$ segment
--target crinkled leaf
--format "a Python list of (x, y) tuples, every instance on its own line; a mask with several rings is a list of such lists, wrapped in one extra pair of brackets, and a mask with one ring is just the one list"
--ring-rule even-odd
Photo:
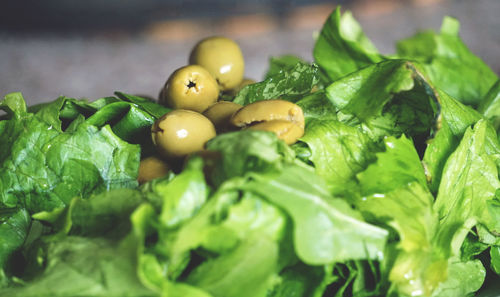
[(310, 266), (299, 263), (300, 264), (284, 269), (279, 276), (279, 282), (273, 290), (268, 296), (271, 297), (292, 297), (321, 296), (326, 286), (321, 285), (325, 277), (326, 270), (322, 267)]
[(344, 12), (341, 16), (340, 7), (338, 7), (328, 18), (321, 31), (314, 48), (313, 54), (316, 62), (319, 66), (324, 77), (325, 83), (331, 82), (371, 64), (381, 61), (382, 57), (375, 47), (363, 32), (360, 26), (349, 11)]
[(316, 173), (322, 177), (326, 182), (330, 191), (336, 195), (346, 195), (356, 189), (357, 185), (355, 179), (355, 175), (366, 167), (368, 163), (374, 159), (374, 152), (377, 148), (367, 135), (355, 127), (351, 127), (336, 120), (316, 119), (311, 119), (306, 126), (306, 134), (300, 139), (307, 144), (311, 151), (311, 155), (310, 160), (314, 165)]
[(171, 110), (168, 108), (149, 99), (138, 96), (128, 94), (121, 92), (115, 92), (115, 95), (121, 99), (132, 103), (138, 106), (145, 111), (152, 115), (156, 118), (159, 118)]
[(19, 249), (23, 244), (28, 234), (31, 222), (28, 212), (24, 209), (19, 209), (6, 212), (5, 214), (0, 211), (0, 288), (6, 286), (8, 282), (4, 269), (8, 260), (12, 253)]
[(206, 148), (211, 151), (215, 151), (220, 153), (220, 160), (216, 163), (214, 171), (211, 177), (215, 184), (220, 184), (231, 177), (242, 176), (249, 172), (256, 171), (260, 172), (271, 171), (279, 169), (283, 161), (291, 162), (293, 159), (293, 152), (283, 141), (279, 140), (275, 134), (270, 132), (244, 130), (242, 131), (222, 134), (207, 142)]
[(22, 95), (20, 92), (13, 92), (15, 93), (10, 93), (6, 95), (5, 95), (4, 99), (0, 101), (0, 110), (4, 110), (5, 111), (10, 115), (14, 115), (15, 117), (19, 117), (25, 114), (27, 110), (26, 105), (26, 104)]
[(35, 116), (24, 120), (18, 124), (18, 137), (12, 142), (3, 143), (2, 147), (12, 153), (0, 162), (0, 201), (9, 206), (21, 205), (25, 207), (32, 213), (64, 206), (75, 196), (85, 197), (104, 190), (122, 187), (132, 187), (137, 185), (136, 179), (139, 162), (139, 147), (125, 142), (116, 136), (108, 126), (98, 129), (85, 123), (80, 124), (77, 130), (71, 133), (61, 133), (44, 123)]
[(423, 65), (423, 69), (430, 79), (436, 86), (460, 101), (466, 104), (476, 106), (481, 103), (487, 92), (498, 79), (497, 75), (478, 57), (471, 52), (462, 41), (458, 34), (459, 24), (456, 19), (449, 17), (445, 17), (442, 25), (440, 35), (430, 31), (421, 32), (410, 38), (397, 42), (397, 48), (398, 56), (420, 61)]
[(142, 195), (139, 191), (132, 189), (114, 189), (114, 190), (103, 192), (85, 199), (76, 196), (64, 210), (56, 209), (49, 212), (40, 212), (31, 216), (35, 219), (51, 223), (55, 229), (64, 233), (69, 233), (84, 236), (106, 236), (109, 238), (113, 235), (122, 235), (130, 230), (130, 225), (129, 216), (144, 200)]
[(479, 260), (474, 260), (466, 262), (456, 262), (450, 259), (448, 276), (447, 280), (440, 284), (438, 288), (433, 293), (431, 296), (436, 297), (450, 297), (469, 296), (480, 289), (485, 279), (486, 271), (482, 264)]
[(295, 250), (299, 258), (307, 264), (315, 265), (333, 263), (337, 261), (344, 261), (350, 259), (378, 259), (384, 247), (387, 234), (385, 230), (366, 223), (361, 218), (358, 212), (352, 210), (344, 200), (334, 198), (329, 194), (325, 183), (308, 168), (296, 165), (286, 165), (280, 173), (261, 174), (252, 174), (252, 179), (241, 186), (245, 190), (255, 192), (274, 204), (282, 208), (291, 218), (294, 224), (294, 242)]
[(255, 239), (251, 237), (237, 248), (233, 251), (211, 260), (206, 261), (195, 269), (187, 278), (187, 283), (199, 287), (215, 296), (226, 297), (265, 297), (272, 287), (275, 279), (277, 275), (278, 247), (277, 243), (264, 237), (260, 237)]
[(391, 60), (372, 65), (355, 72), (336, 81), (326, 88), (326, 93), (328, 97), (340, 111), (346, 114), (353, 114), (362, 121), (380, 115), (386, 103), (390, 101), (394, 94), (405, 91), (409, 91), (414, 87), (414, 83), (412, 65), (406, 61), (400, 60)]
[(115, 243), (101, 238), (67, 237), (63, 239), (47, 243), (44, 247), (46, 254), (38, 253), (43, 256), (46, 265), (42, 272), (33, 279), (23, 285), (0, 290), (0, 295), (5, 296), (41, 297), (94, 296), (110, 297), (135, 296), (159, 296), (145, 287), (140, 283), (135, 272), (135, 243), (125, 240), (120, 243)]
[(206, 201), (208, 195), (209, 189), (206, 184), (203, 172), (203, 161), (199, 158), (192, 158), (182, 172), (170, 181), (156, 183), (151, 189), (154, 194), (159, 196), (162, 200), (162, 209), (158, 220), (163, 227), (174, 228), (186, 220), (192, 217)]
[(441, 223), (440, 233), (454, 235), (453, 237), (441, 236), (441, 240), (453, 241), (452, 252), (457, 253), (469, 229), (478, 223), (483, 224), (492, 231), (499, 232), (495, 229), (496, 223), (491, 217), (487, 208), (487, 202), (495, 197), (495, 191), (500, 187), (500, 183), (497, 166), (495, 160), (499, 158), (500, 154), (488, 154), (486, 142), (489, 137), (497, 139), (489, 133), (488, 124), (485, 120), (480, 120), (472, 129), (468, 128), (455, 152), (450, 156), (445, 165), (434, 208), (438, 212)]
[(427, 183), (425, 173), (412, 141), (403, 135), (399, 138), (391, 137), (384, 138), (385, 152), (376, 153), (376, 162), (368, 166), (368, 168), (357, 175), (362, 195), (366, 195), (380, 193), (386, 193), (413, 182), (419, 183), (422, 187), (427, 188)]
[[(375, 188), (376, 192), (364, 197), (356, 204), (360, 210), (375, 221), (393, 227), (398, 233), (400, 239), (396, 246), (398, 250), (387, 256), (395, 259), (390, 271), (389, 278), (397, 288), (399, 292), (409, 295), (417, 296), (419, 292), (430, 293), (442, 282), (446, 280), (447, 266), (447, 260), (442, 251), (448, 249), (447, 243), (440, 247), (434, 240), (438, 221), (437, 215), (432, 208), (433, 198), (426, 187), (417, 182), (419, 178), (415, 177), (413, 182), (398, 181), (399, 187), (388, 191), (383, 191), (384, 187)], [(368, 178), (376, 178), (365, 174), (360, 182), (364, 182)], [(371, 166), (378, 167), (379, 163)], [(395, 152), (387, 152), (390, 154)]]
[(445, 93), (437, 89), (435, 95), (440, 107), (440, 113), (436, 120), (436, 126), (433, 138), (427, 141), (428, 145), (424, 154), (423, 163), (426, 169), (426, 173), (430, 183), (430, 187), (433, 192), (437, 192), (438, 187), (442, 176), (442, 171), (446, 161), (450, 155), (456, 148), (466, 129), (481, 119), (481, 115), (471, 108), (462, 104)]
[(296, 56), (292, 55), (282, 55), (284, 56), (275, 57), (271, 57), (269, 61), (269, 68), (265, 75), (265, 79), (267, 79), (273, 76), (278, 74), (283, 71), (287, 70), (294, 67), (295, 66), (299, 63), (307, 63), (307, 62), (300, 58)]
[(484, 115), (484, 116), (490, 120), (499, 135), (500, 130), (500, 80), (498, 80), (492, 87), (485, 96), (484, 99), (478, 107), (478, 111)]
[(320, 90), (308, 95), (296, 102), (297, 105), (300, 106), (303, 111), (306, 122), (312, 119), (336, 119), (337, 117), (335, 106), (328, 100), (324, 91)]
[(310, 64), (299, 62), (293, 68), (285, 69), (266, 79), (264, 81), (252, 84), (245, 87), (238, 93), (234, 99), (234, 102), (239, 104), (246, 105), (253, 102), (263, 100), (280, 98), (285, 100), (296, 101), (300, 99), (304, 96), (310, 93), (314, 86), (319, 82), (318, 69), (316, 65), (308, 65)]

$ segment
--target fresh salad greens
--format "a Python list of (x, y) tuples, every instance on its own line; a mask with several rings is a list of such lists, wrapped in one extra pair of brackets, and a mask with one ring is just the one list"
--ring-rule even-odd
[(458, 35), (459, 21), (446, 17), (440, 33), (425, 31), (398, 43), (396, 55), (386, 56), (378, 52), (351, 14), (337, 9), (329, 16), (316, 41), (313, 65), (295, 56), (274, 57), (263, 81), (246, 86), (234, 98), (226, 94), (224, 98), (242, 104), (277, 98), (293, 101), (303, 109), (306, 120), (305, 136), (290, 147), (269, 132), (244, 130), (222, 134), (209, 141), (205, 147), (216, 156), (210, 162), (200, 157), (189, 158), (182, 170), (137, 186), (139, 160), (153, 153), (149, 127), (169, 109), (150, 100), (122, 93), (91, 102), (64, 97), (48, 103), (27, 108), (21, 93), (7, 94), (0, 104), (6, 113), (0, 121), (0, 296), (169, 296), (217, 297), (426, 296), (470, 296), (500, 279), (500, 82), (497, 75), (462, 43)]

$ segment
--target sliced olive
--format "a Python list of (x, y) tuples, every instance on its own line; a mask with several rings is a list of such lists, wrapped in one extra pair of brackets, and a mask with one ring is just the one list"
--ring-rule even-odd
[(264, 100), (255, 102), (245, 106), (238, 111), (232, 116), (231, 121), (232, 124), (238, 127), (242, 127), (258, 122), (277, 120), (285, 120), (294, 123), (303, 129), (304, 127), (304, 118), (302, 109), (297, 105), (291, 102), (283, 100), (276, 99), (274, 100)]
[(250, 126), (246, 129), (253, 130), (260, 130), (274, 132), (278, 137), (280, 139), (284, 141), (288, 144), (292, 144), (296, 142), (299, 138), (303, 136), (304, 132), (304, 128), (298, 125), (293, 122), (285, 120), (273, 120), (269, 121), (261, 122)]

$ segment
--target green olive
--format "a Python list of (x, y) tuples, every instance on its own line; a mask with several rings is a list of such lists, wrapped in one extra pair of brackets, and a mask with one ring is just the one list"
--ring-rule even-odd
[(270, 121), (261, 122), (250, 126), (246, 129), (253, 130), (260, 130), (274, 132), (278, 137), (280, 139), (284, 141), (288, 144), (294, 144), (298, 139), (304, 135), (304, 128), (296, 124), (296, 123), (285, 120), (272, 120)]
[(252, 103), (243, 107), (232, 116), (231, 121), (232, 124), (238, 127), (243, 127), (251, 124), (257, 122), (276, 120), (286, 120), (294, 123), (303, 129), (304, 127), (304, 117), (302, 109), (297, 105), (288, 101), (277, 99), (272, 100), (263, 100)]
[(167, 113), (157, 120), (152, 127), (152, 139), (158, 150), (161, 155), (167, 158), (178, 158), (183, 157), (191, 153), (202, 150), (207, 141), (216, 136), (216, 131), (211, 121), (201, 114), (190, 110), (177, 109)]
[(239, 46), (236, 42), (228, 38), (216, 36), (201, 40), (193, 49), (190, 55), (189, 63), (203, 66), (206, 69), (215, 77), (222, 91), (230, 90), (236, 87), (242, 82), (244, 73), (244, 62), (243, 55)]
[(160, 94), (159, 102), (173, 109), (185, 109), (202, 112), (212, 104), (216, 102), (219, 95), (219, 90), (217, 82), (207, 70), (198, 65), (187, 65), (189, 66), (182, 67), (173, 72), (167, 81)]
[(215, 127), (217, 131), (222, 132), (229, 130), (229, 127), (231, 116), (243, 106), (234, 102), (226, 101), (219, 101), (211, 106), (206, 110), (203, 113), (207, 118), (211, 120)]
[(149, 181), (166, 175), (169, 171), (169, 167), (167, 163), (161, 159), (155, 156), (151, 156), (141, 160), (139, 168), (139, 172), (137, 180), (138, 180), (139, 184), (142, 184)]

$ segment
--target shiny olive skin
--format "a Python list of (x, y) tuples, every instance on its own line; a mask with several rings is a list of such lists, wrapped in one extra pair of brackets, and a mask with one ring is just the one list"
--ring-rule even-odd
[(205, 69), (198, 65), (189, 65), (180, 68), (173, 72), (165, 84), (160, 94), (159, 102), (173, 109), (185, 109), (202, 112), (211, 105), (216, 102), (219, 95), (219, 89), (216, 79)]
[(210, 120), (201, 114), (190, 110), (178, 109), (169, 112), (157, 120), (153, 125), (151, 130), (153, 143), (155, 144), (159, 153), (166, 158), (181, 158), (189, 154), (202, 150), (207, 141), (216, 136), (215, 128)]
[(231, 121), (232, 124), (238, 127), (243, 127), (251, 124), (257, 122), (276, 120), (284, 120), (292, 122), (298, 125), (299, 127), (304, 128), (304, 117), (302, 109), (297, 105), (288, 101), (277, 99), (272, 100), (263, 100), (252, 103), (245, 106), (239, 110), (232, 116)]
[(237, 111), (242, 108), (242, 105), (233, 102), (227, 101), (220, 101), (210, 106), (207, 110), (206, 109), (203, 113), (207, 118), (211, 120), (215, 127), (218, 132), (224, 132), (230, 130), (230, 120), (233, 114)]
[(247, 127), (248, 130), (258, 130), (274, 132), (278, 137), (278, 138), (282, 140), (289, 145), (295, 143), (298, 139), (304, 135), (304, 128), (298, 125), (293, 122), (285, 120), (273, 120), (269, 121), (261, 122)]
[(222, 91), (225, 91), (233, 89), (240, 85), (243, 80), (244, 70), (244, 62), (243, 55), (239, 46), (236, 42), (228, 38), (217, 36), (201, 40), (193, 49), (190, 54), (189, 63), (203, 66), (206, 69), (215, 77)]
[(164, 176), (168, 173), (170, 169), (168, 165), (165, 161), (160, 158), (156, 156), (151, 156), (141, 160), (139, 168), (139, 173), (137, 179), (140, 185), (151, 180)]

